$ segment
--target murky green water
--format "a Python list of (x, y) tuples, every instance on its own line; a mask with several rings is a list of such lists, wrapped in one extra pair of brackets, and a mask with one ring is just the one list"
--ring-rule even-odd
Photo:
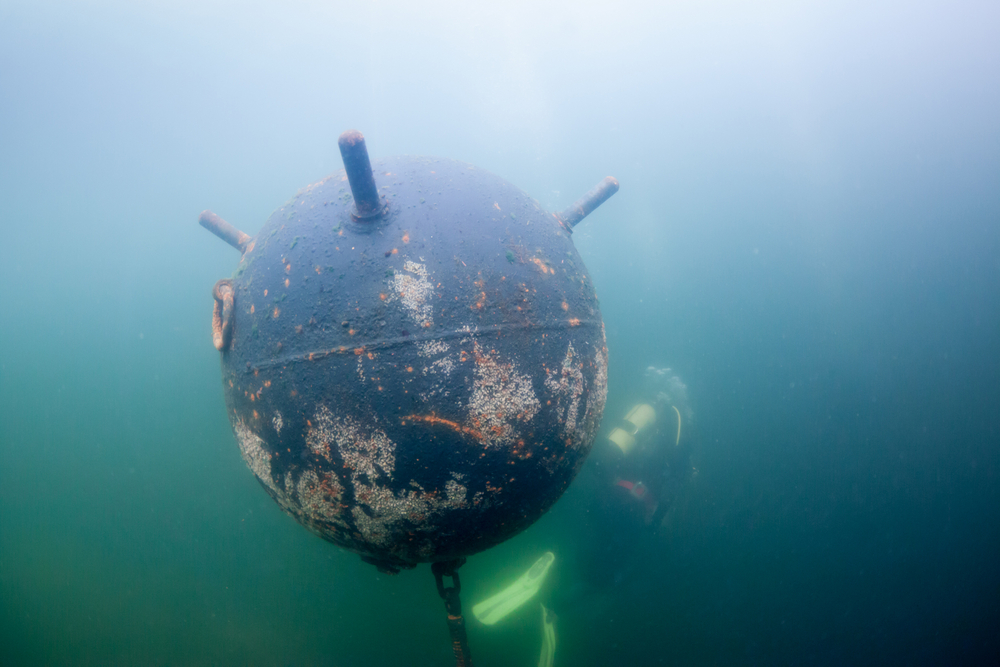
[[(252, 234), (295, 190), (341, 168), (335, 138), (351, 126), (365, 132), (372, 155), (431, 154), (465, 160), (501, 175), (555, 211), (610, 173), (622, 189), (573, 234), (601, 297), (611, 359), (607, 421), (626, 412), (647, 365), (674, 367), (690, 388), (697, 474), (681, 495), (668, 525), (642, 545), (635, 568), (604, 593), (583, 598), (559, 615), (556, 665), (711, 664), (985, 664), (1000, 658), (994, 620), (998, 616), (1000, 299), (1000, 17), (990, 4), (796, 5), (560, 5), (368, 4), (357, 8), (99, 3), (0, 4), (0, 663), (14, 665), (446, 665), (452, 662), (444, 611), (427, 566), (390, 578), (314, 536), (279, 511), (243, 464), (223, 406), (218, 357), (210, 336), (211, 286), (236, 266), (235, 252), (197, 226), (198, 212), (209, 207)], [(591, 491), (587, 470), (554, 509), (524, 534), (470, 560), (461, 570), (466, 608), (518, 575), (548, 548), (562, 565), (556, 586), (572, 586)], [(493, 627), (469, 623), (471, 649), (478, 665), (535, 665), (542, 637), (536, 606)]]

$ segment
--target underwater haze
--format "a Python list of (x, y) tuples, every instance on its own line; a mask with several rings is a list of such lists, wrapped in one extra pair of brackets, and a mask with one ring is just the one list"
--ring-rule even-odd
[[(0, 6), (0, 665), (453, 665), (444, 606), (427, 565), (390, 577), (302, 528), (273, 502), (244, 463), (226, 415), (219, 361), (211, 336), (212, 286), (235, 270), (239, 254), (197, 225), (200, 211), (211, 209), (251, 235), (298, 189), (343, 168), (336, 138), (348, 128), (364, 132), (371, 156), (436, 155), (475, 164), (515, 184), (552, 212), (564, 209), (606, 175), (617, 177), (622, 189), (575, 228), (572, 238), (593, 278), (605, 320), (609, 361), (608, 401), (597, 447), (632, 403), (647, 366), (671, 367), (686, 383), (694, 416), (694, 474), (628, 576), (558, 618), (555, 665), (996, 664), (1000, 661), (1000, 6), (993, 2), (461, 2), (1, 1)], [(465, 609), (515, 578), (548, 548), (567, 564), (584, 528), (591, 459), (562, 500), (525, 533), (470, 559), (461, 571)], [(479, 667), (537, 665), (542, 628), (535, 604), (490, 627), (467, 618), (471, 654)]]

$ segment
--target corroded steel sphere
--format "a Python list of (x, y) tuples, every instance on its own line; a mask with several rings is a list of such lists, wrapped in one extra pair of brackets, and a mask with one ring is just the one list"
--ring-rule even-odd
[(497, 544), (529, 526), (559, 498), (585, 461), (601, 418), (606, 399), (607, 353), (602, 320), (591, 279), (571, 240), (572, 211), (555, 216), (503, 179), (459, 161), (422, 157), (399, 157), (369, 162), (361, 135), (347, 132), (340, 141), (347, 168), (305, 188), (273, 213), (255, 238), (243, 234), (207, 211), (201, 222), (244, 252), (233, 277), (216, 285), (215, 339), (220, 350), (226, 406), (243, 458), (261, 484), (282, 509), (315, 533), (388, 571), (466, 556)]

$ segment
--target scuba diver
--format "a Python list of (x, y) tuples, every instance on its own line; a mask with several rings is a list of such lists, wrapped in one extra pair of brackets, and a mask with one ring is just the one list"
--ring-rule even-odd
[(494, 625), (536, 597), (540, 599), (543, 635), (538, 667), (552, 667), (556, 647), (555, 610), (567, 609), (586, 594), (605, 590), (626, 578), (634, 568), (643, 542), (649, 539), (665, 521), (683, 487), (696, 471), (691, 464), (691, 425), (693, 414), (688, 401), (687, 387), (671, 369), (650, 367), (646, 369), (641, 397), (595, 446), (587, 467), (591, 489), (586, 513), (585, 530), (575, 555), (579, 579), (569, 588), (545, 585), (556, 558), (552, 551), (546, 552), (516, 581), (495, 595), (473, 606), (473, 616), (485, 625)]

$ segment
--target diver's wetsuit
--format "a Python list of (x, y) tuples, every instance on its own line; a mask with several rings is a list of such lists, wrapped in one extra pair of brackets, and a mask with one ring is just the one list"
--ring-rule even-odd
[(663, 424), (642, 437), (627, 457), (619, 449), (605, 440), (593, 453), (598, 480), (588, 508), (586, 539), (581, 541), (579, 566), (581, 574), (590, 586), (600, 588), (617, 583), (627, 576), (643, 539), (655, 531), (666, 511), (671, 507), (682, 485), (690, 476), (690, 437), (684, 434), (677, 445), (677, 422), (672, 408), (659, 410), (664, 415)]

